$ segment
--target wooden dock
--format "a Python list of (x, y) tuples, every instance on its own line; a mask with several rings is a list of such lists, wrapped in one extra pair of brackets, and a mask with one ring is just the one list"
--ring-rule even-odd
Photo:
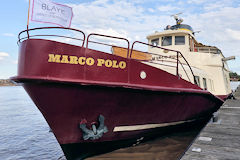
[(89, 158), (86, 159), (89, 160), (174, 160), (179, 159), (188, 147), (198, 134), (200, 130), (195, 130), (193, 131), (189, 131), (184, 133), (166, 136), (167, 137), (160, 137), (150, 141), (135, 146), (119, 149), (112, 152), (96, 156)]
[(217, 111), (218, 120), (217, 122), (209, 123), (206, 126), (201, 132), (189, 149), (181, 159), (182, 160), (240, 160), (240, 85), (236, 91), (235, 91), (234, 95), (236, 98), (236, 100), (231, 99), (226, 101), (221, 108)]

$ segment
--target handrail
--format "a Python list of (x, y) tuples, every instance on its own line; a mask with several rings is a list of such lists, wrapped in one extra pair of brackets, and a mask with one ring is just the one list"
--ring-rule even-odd
[(188, 62), (182, 54), (182, 53), (178, 51), (178, 52), (182, 57), (189, 67), (190, 70), (193, 76), (194, 82), (196, 85), (196, 81), (195, 76), (192, 69), (189, 64)]
[(103, 44), (103, 43), (91, 41), (89, 41), (89, 37), (92, 36), (96, 35), (94, 36), (100, 36), (109, 38), (118, 39), (126, 41), (128, 45), (127, 50), (128, 48), (127, 55), (127, 59), (129, 55), (130, 42), (125, 38), (112, 36), (100, 34), (94, 33), (92, 33), (88, 35), (86, 44), (86, 48), (88, 48), (88, 43), (91, 42), (92, 43)]
[[(81, 40), (83, 41), (82, 46), (83, 48), (85, 41), (85, 37), (86, 37), (83, 31), (77, 29), (64, 27), (40, 27), (38, 28), (34, 28), (21, 31), (18, 35), (18, 42), (17, 42), (18, 44), (22, 42), (21, 41), (25, 39), (29, 39), (30, 37), (43, 36), (48, 36), (59, 37), (63, 37), (77, 40)], [(66, 36), (56, 35), (33, 35), (31, 36), (27, 35), (27, 37), (25, 37), (21, 38), (21, 35), (26, 32), (29, 33), (29, 31), (37, 30), (41, 30), (42, 29), (57, 29), (70, 30), (82, 33), (83, 37), (83, 39), (80, 39)]]
[(159, 48), (165, 50), (176, 52), (180, 52), (179, 51), (165, 48), (157, 46), (154, 46), (154, 45), (143, 42), (139, 41), (134, 41), (132, 45), (131, 51), (130, 54), (130, 58), (132, 53), (133, 47), (135, 44), (135, 43), (139, 43), (153, 47)]
[(49, 36), (52, 37), (50, 36), (55, 37), (59, 37), (72, 39), (76, 40), (85, 41), (83, 39), (75, 38), (67, 36), (53, 35), (31, 35), (33, 36), (24, 37), (19, 39), (19, 41), (21, 41), (27, 38), (35, 37), (39, 37), (44, 36), (42, 37), (47, 36)]
[(114, 46), (116, 45), (112, 45), (100, 42), (92, 41), (88, 40), (90, 41), (87, 41), (92, 43), (104, 45), (113, 47)]
[[(194, 80), (194, 83), (196, 83), (196, 81), (193, 71), (191, 67), (185, 58), (180, 51), (169, 49), (157, 46), (154, 46), (154, 45), (139, 41), (134, 41), (136, 42), (133, 42), (130, 53), (130, 58), (131, 58), (134, 45), (137, 43), (143, 44), (146, 45), (153, 47), (154, 47), (165, 50), (169, 51), (176, 52), (177, 56), (177, 60), (176, 58), (177, 62), (176, 70), (176, 74), (179, 78), (178, 68), (179, 64), (180, 63), (183, 68), (184, 68), (183, 66), (181, 62), (179, 60), (179, 54), (180, 54), (182, 58), (183, 58), (190, 70)], [(151, 54), (153, 53), (149, 53), (147, 54)], [(185, 69), (184, 69), (185, 73), (186, 73)], [(187, 76), (189, 79), (188, 75)]]
[[(34, 28), (21, 31), (18, 35), (18, 44), (22, 42), (22, 40), (28, 39), (32, 37), (43, 36), (58, 37), (69, 38), (71, 39), (83, 41), (82, 46), (83, 48), (84, 46), (84, 45), (86, 37), (83, 31), (77, 29), (64, 27), (41, 27), (37, 28)], [(138, 43), (154, 47), (165, 50), (169, 51), (176, 52), (177, 56), (177, 59), (166, 56), (160, 55), (167, 58), (173, 59), (177, 61), (176, 72), (176, 74), (179, 78), (179, 72), (178, 67), (179, 69), (179, 63), (180, 63), (184, 70), (189, 80), (189, 78), (183, 66), (183, 65), (179, 60), (179, 54), (183, 58), (190, 70), (193, 76), (194, 82), (195, 84), (196, 82), (196, 80), (192, 69), (188, 62), (185, 58), (180, 51), (169, 49), (157, 46), (143, 42), (139, 41), (134, 41), (132, 44), (131, 51), (130, 48), (130, 42), (125, 38), (112, 36), (94, 33), (92, 33), (87, 36), (86, 47), (87, 48), (88, 48), (88, 44), (89, 42), (94, 43), (111, 46), (116, 46), (114, 45), (110, 45), (99, 42), (91, 41), (89, 40), (90, 36), (99, 36), (116, 39), (122, 40), (127, 42), (128, 47), (127, 48), (127, 58), (131, 58), (132, 56), (133, 49), (135, 44)], [(72, 37), (57, 35), (50, 34), (48, 35), (29, 35), (29, 31), (37, 30), (41, 30), (44, 29), (57, 29), (70, 30), (82, 33), (83, 37), (83, 39), (76, 38)], [(27, 32), (27, 37), (22, 37), (21, 39), (21, 35), (26, 32)], [(144, 53), (160, 56), (157, 54), (147, 52)], [(150, 61), (148, 59), (148, 62), (150, 62)], [(155, 62), (151, 62), (153, 63)]]

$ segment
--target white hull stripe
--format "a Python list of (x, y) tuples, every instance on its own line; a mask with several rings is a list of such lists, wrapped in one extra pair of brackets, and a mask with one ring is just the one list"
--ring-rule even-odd
[(171, 126), (181, 124), (188, 122), (191, 122), (195, 120), (189, 120), (187, 121), (181, 121), (168, 123), (154, 124), (146, 124), (140, 125), (124, 126), (118, 126), (114, 127), (113, 133), (114, 132), (129, 131), (133, 131), (140, 130), (149, 129), (163, 127)]

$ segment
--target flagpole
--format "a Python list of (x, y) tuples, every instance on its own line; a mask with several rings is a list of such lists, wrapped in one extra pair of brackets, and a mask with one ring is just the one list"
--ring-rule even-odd
[(30, 9), (30, 0), (29, 1), (28, 13), (27, 26), (27, 35), (29, 40), (29, 35), (28, 31), (29, 27), (29, 23)]

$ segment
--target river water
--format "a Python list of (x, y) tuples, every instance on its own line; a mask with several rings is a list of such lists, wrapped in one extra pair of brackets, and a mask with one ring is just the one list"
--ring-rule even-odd
[(240, 85), (240, 81), (234, 81), (230, 83), (232, 89), (234, 92), (239, 85)]
[[(15, 87), (0, 87), (0, 160), (56, 160), (63, 155), (63, 153), (54, 136), (53, 133), (49, 132), (49, 127), (45, 120), (27, 94), (21, 86), (17, 86)], [(175, 137), (169, 140), (165, 140), (164, 145), (166, 146), (170, 146), (173, 144), (167, 143), (174, 140), (176, 144), (176, 139), (178, 139), (177, 144), (184, 143), (188, 138), (188, 142), (193, 139), (195, 135), (189, 135), (186, 137), (180, 139)], [(236, 82), (231, 84), (233, 91), (240, 83)], [(178, 150), (177, 148), (174, 150)]]
[(56, 140), (54, 136), (49, 130), (48, 125), (43, 117), (29, 97), (25, 91), (20, 85), (15, 87), (0, 87), (0, 160), (56, 160), (63, 155), (62, 151)]

